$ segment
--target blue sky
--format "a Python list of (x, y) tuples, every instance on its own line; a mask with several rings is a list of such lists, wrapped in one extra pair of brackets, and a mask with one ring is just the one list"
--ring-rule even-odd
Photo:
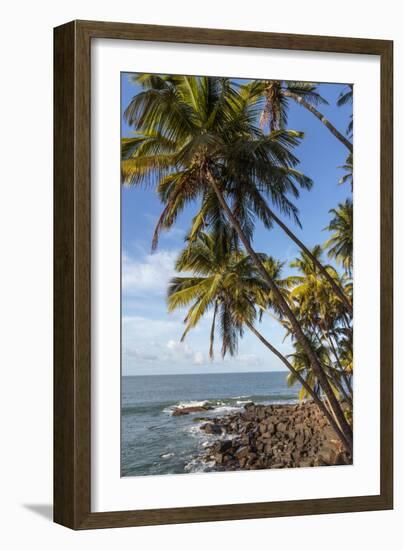
[[(161, 204), (154, 188), (132, 188), (122, 187), (122, 369), (124, 375), (167, 374), (207, 372), (252, 372), (282, 370), (282, 364), (251, 334), (246, 334), (239, 344), (239, 352), (236, 358), (221, 359), (218, 346), (213, 363), (208, 358), (209, 334), (211, 319), (207, 318), (195, 329), (189, 333), (185, 342), (181, 345), (180, 340), (183, 329), (184, 312), (167, 313), (165, 297), (168, 281), (174, 274), (174, 261), (183, 244), (183, 239), (195, 211), (193, 207), (187, 209), (171, 231), (162, 234), (157, 252), (151, 253), (151, 240), (155, 222), (161, 211)], [(329, 224), (329, 210), (351, 195), (349, 185), (337, 185), (343, 172), (339, 167), (345, 162), (347, 150), (312, 114), (296, 104), (292, 104), (289, 111), (288, 128), (305, 131), (305, 138), (295, 152), (300, 161), (299, 169), (314, 180), (312, 191), (302, 191), (296, 203), (299, 209), (302, 231), (289, 220), (288, 224), (299, 238), (309, 247), (325, 241), (329, 235), (322, 229)], [(275, 228), (269, 232), (257, 223), (253, 242), (255, 250), (267, 253), (288, 263), (298, 254), (298, 250), (292, 241), (279, 229)], [(348, 105), (340, 108), (336, 106), (337, 97), (346, 87), (342, 84), (321, 84), (319, 91), (328, 100), (329, 105), (320, 107), (321, 112), (342, 132), (347, 127), (352, 107)], [(266, 315), (259, 329), (282, 353), (286, 354), (292, 351), (289, 341), (283, 341), (284, 333), (278, 322)], [(130, 74), (122, 73), (122, 114), (131, 99), (140, 89), (131, 82)], [(131, 136), (131, 130), (122, 118), (122, 136)]]

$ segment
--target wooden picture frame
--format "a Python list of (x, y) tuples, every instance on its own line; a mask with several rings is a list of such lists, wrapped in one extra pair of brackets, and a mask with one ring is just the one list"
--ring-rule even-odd
[[(392, 371), (393, 337), (392, 245), (393, 209), (392, 181), (393, 173), (393, 108), (392, 99), (393, 42), (381, 40), (283, 34), (86, 21), (74, 21), (56, 28), (54, 34), (54, 356), (54, 521), (73, 529), (102, 528), (286, 516), (392, 509), (393, 503), (393, 375)], [(220, 505), (162, 509), (92, 513), (90, 500), (91, 460), (91, 394), (90, 390), (91, 324), (91, 267), (90, 232), (91, 210), (90, 181), (90, 122), (91, 40), (95, 38), (105, 38), (198, 44), (362, 54), (380, 56), (381, 70), (381, 311), (381, 485), (379, 495), (243, 504)]]

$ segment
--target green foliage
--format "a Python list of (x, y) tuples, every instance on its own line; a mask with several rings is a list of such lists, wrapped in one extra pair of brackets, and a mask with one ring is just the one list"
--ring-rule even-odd
[(325, 229), (332, 232), (332, 236), (326, 241), (325, 246), (328, 250), (329, 257), (334, 259), (342, 265), (348, 275), (351, 276), (353, 265), (353, 207), (351, 199), (347, 199), (344, 203), (340, 203), (337, 208), (329, 210), (333, 216), (327, 228)]
[(340, 179), (338, 183), (341, 185), (345, 183), (350, 183), (351, 189), (352, 192), (353, 190), (353, 155), (350, 153), (347, 158), (345, 164), (339, 167), (342, 169), (346, 172)]
[[(175, 277), (171, 280), (168, 291), (168, 310), (187, 309), (184, 321), (185, 329), (182, 338), (197, 325), (205, 314), (213, 309), (210, 342), (210, 356), (213, 357), (213, 345), (216, 327), (218, 325), (222, 343), (221, 352), (224, 357), (228, 353), (233, 356), (237, 350), (238, 338), (242, 337), (245, 324), (254, 324), (260, 311), (265, 311), (272, 302), (272, 293), (256, 268), (250, 257), (241, 251), (231, 238), (230, 233), (225, 231), (221, 234), (201, 232), (196, 239), (188, 241), (186, 248), (180, 254), (175, 265), (177, 272), (191, 272), (192, 276)], [(265, 266), (280, 287), (285, 285), (281, 275), (282, 264), (274, 259), (263, 254), (259, 255)]]
[[(337, 104), (339, 107), (348, 104), (352, 104), (353, 102), (353, 86), (352, 84), (348, 84), (346, 88), (343, 92), (341, 92), (337, 101)], [(346, 134), (347, 136), (352, 137), (353, 133), (353, 116), (351, 113), (349, 123), (347, 127)]]
[(259, 97), (260, 84), (250, 83), (239, 86), (225, 78), (142, 75), (135, 80), (143, 86), (143, 91), (133, 97), (124, 114), (127, 122), (135, 128), (135, 136), (122, 142), (122, 182), (129, 185), (155, 185), (164, 207), (155, 231), (153, 246), (157, 246), (159, 233), (171, 227), (184, 207), (191, 202), (200, 201), (201, 207), (189, 235), (192, 239), (209, 227), (222, 223), (222, 211), (206, 180), (206, 172), (213, 174), (248, 238), (252, 239), (256, 215), (269, 230), (272, 226), (268, 202), (285, 215), (290, 216), (299, 224), (298, 210), (292, 200), (298, 198), (300, 189), (309, 189), (313, 182), (296, 168), (299, 162), (293, 151), (303, 138), (303, 133), (279, 128), (265, 135), (257, 123), (257, 114), (261, 108)]
[[(295, 203), (302, 189), (309, 190), (314, 182), (298, 170), (296, 151), (304, 136), (302, 132), (286, 129), (289, 102), (302, 98), (309, 107), (327, 103), (319, 94), (314, 83), (273, 81), (251, 81), (245, 84), (235, 83), (226, 78), (142, 74), (134, 78), (143, 90), (133, 98), (124, 113), (127, 123), (133, 127), (133, 136), (122, 140), (122, 183), (128, 185), (155, 186), (163, 207), (153, 235), (152, 247), (156, 249), (161, 231), (171, 228), (182, 211), (191, 203), (199, 205), (187, 234), (184, 248), (177, 259), (176, 270), (183, 275), (172, 278), (168, 291), (168, 311), (185, 310), (183, 338), (209, 314), (211, 318), (209, 355), (213, 359), (216, 333), (220, 338), (222, 356), (236, 354), (239, 340), (243, 335), (245, 327), (251, 328), (269, 312), (283, 325), (294, 346), (294, 351), (289, 358), (294, 368), (319, 396), (322, 390), (310, 362), (309, 349), (313, 351), (337, 397), (352, 406), (352, 319), (346, 305), (332, 286), (334, 282), (352, 299), (352, 202), (347, 201), (330, 211), (333, 216), (327, 229), (332, 234), (324, 246), (315, 246), (311, 252), (326, 272), (327, 277), (304, 251), (290, 265), (294, 271), (288, 278), (282, 278), (283, 263), (265, 254), (257, 254), (264, 268), (295, 317), (308, 342), (308, 347), (297, 338), (289, 317), (253, 259), (245, 253), (240, 244), (239, 231), (229, 224), (217, 195), (209, 184), (212, 177), (247, 241), (252, 242), (257, 219), (270, 231), (273, 224), (272, 208), (299, 224), (298, 209)], [(324, 251), (344, 267), (345, 273), (341, 276), (332, 265), (323, 265)], [(343, 167), (346, 173), (340, 181), (352, 183), (352, 154)], [(352, 99), (352, 89), (337, 101), (341, 106)], [(291, 372), (287, 382), (292, 386), (299, 378)], [(308, 397), (304, 387), (299, 394), (301, 399)]]

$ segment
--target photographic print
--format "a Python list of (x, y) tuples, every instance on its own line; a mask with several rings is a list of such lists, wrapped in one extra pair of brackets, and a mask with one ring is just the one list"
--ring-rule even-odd
[(348, 83), (332, 84), (295, 81), (242, 79), (230, 77), (121, 73), (121, 476), (140, 476), (292, 468), (352, 465), (353, 448), (353, 86)]

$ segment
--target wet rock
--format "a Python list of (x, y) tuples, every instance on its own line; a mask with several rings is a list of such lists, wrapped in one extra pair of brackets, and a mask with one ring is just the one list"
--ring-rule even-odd
[(230, 449), (232, 448), (232, 441), (230, 440), (219, 440), (214, 446), (214, 448), (218, 451), (222, 453), (224, 453)]
[(217, 424), (210, 423), (206, 423), (201, 426), (200, 429), (204, 431), (208, 434), (213, 434), (218, 435), (222, 434), (223, 430), (222, 426)]
[(176, 407), (172, 409), (172, 416), (179, 416), (186, 415), (192, 413), (205, 411), (214, 409), (210, 406), (206, 406), (202, 405), (204, 406), (198, 406), (180, 407)]

